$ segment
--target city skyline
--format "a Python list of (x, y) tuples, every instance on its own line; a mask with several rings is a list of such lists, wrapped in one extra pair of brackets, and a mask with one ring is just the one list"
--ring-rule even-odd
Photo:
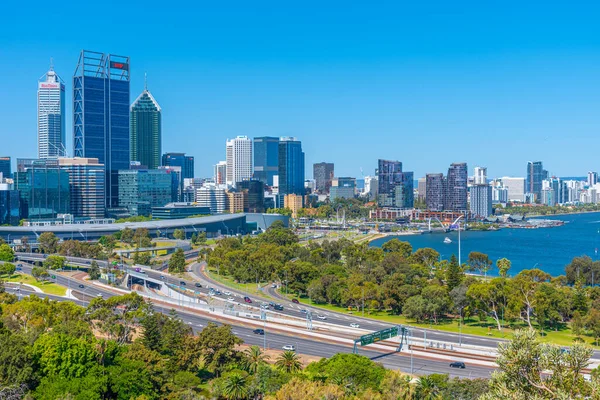
[[(247, 7), (239, 7), (230, 20), (225, 19), (229, 12), (216, 6), (203, 9), (201, 14), (214, 17), (190, 36), (188, 16), (167, 35), (152, 43), (126, 42), (123, 37), (138, 31), (150, 21), (168, 22), (177, 17), (169, 12), (125, 6), (122, 12), (135, 12), (140, 18), (123, 27), (119, 35), (82, 35), (77, 24), (60, 26), (55, 39), (39, 33), (47, 14), (38, 12), (8, 21), (1, 29), (0, 51), (8, 59), (19, 60), (18, 69), (9, 63), (0, 66), (0, 73), (11, 78), (5, 87), (11, 95), (0, 104), (8, 113), (1, 134), (18, 136), (22, 141), (7, 143), (3, 151), (15, 159), (35, 156), (35, 92), (31, 82), (46, 68), (49, 57), (54, 57), (55, 69), (69, 78), (81, 47), (128, 55), (132, 58), (132, 94), (143, 90), (143, 72), (162, 77), (151, 86), (164, 109), (164, 151), (183, 151), (196, 155), (221, 153), (222, 143), (227, 137), (296, 136), (305, 144), (307, 176), (313, 163), (325, 160), (335, 162), (339, 176), (360, 176), (360, 168), (372, 175), (378, 158), (401, 160), (418, 176), (441, 171), (452, 161), (486, 165), (490, 176), (523, 175), (521, 164), (531, 159), (543, 159), (556, 176), (580, 175), (596, 169), (592, 146), (582, 146), (566, 156), (559, 150), (571, 143), (582, 143), (598, 131), (596, 70), (596, 36), (588, 31), (596, 28), (589, 10), (523, 6), (514, 14), (509, 6), (490, 17), (487, 9), (441, 6), (434, 11), (421, 5), (370, 10), (363, 6), (344, 10), (332, 31), (327, 16), (334, 8), (325, 8), (316, 17), (304, 12), (293, 13), (296, 24), (290, 24), (290, 9), (279, 6), (264, 15)], [(226, 21), (232, 31), (197, 43), (186, 38), (201, 37)], [(197, 163), (197, 176), (212, 176), (212, 166), (224, 156)], [(484, 136), (489, 146), (510, 146), (510, 152), (478, 152)], [(570, 16), (580, 22), (566, 33), (553, 29)], [(425, 156), (409, 150), (424, 140), (435, 143)], [(93, 15), (85, 21), (91, 32), (102, 24), (102, 17)], [(67, 79), (66, 114), (71, 116), (72, 94)], [(450, 20), (461, 22), (462, 30), (447, 29)], [(85, 4), (81, 10), (65, 10), (65, 17), (91, 9)], [(532, 16), (539, 22), (537, 31), (527, 27)], [(67, 148), (72, 155), (72, 138), (67, 134)], [(240, 31), (249, 36), (239, 44)], [(298, 35), (313, 26), (311, 35)], [(72, 121), (68, 118), (66, 130), (71, 133)], [(273, 35), (273, 28), (284, 28)], [(173, 35), (185, 40), (172, 41)], [(20, 46), (17, 38), (29, 45)]]

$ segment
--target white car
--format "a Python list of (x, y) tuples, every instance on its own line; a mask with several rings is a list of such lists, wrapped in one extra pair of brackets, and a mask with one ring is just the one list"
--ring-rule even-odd
[(327, 318), (326, 316), (322, 315), (317, 315), (317, 318), (321, 320), (326, 320)]
[(223, 294), (227, 296), (231, 296), (231, 292), (227, 291), (223, 292)]
[(228, 297), (227, 300), (229, 301), (233, 301), (236, 300), (232, 297)]
[(285, 345), (281, 348), (284, 350), (289, 351), (296, 351), (296, 349), (294, 345)]
[(359, 328), (360, 326), (360, 325), (356, 323), (352, 323), (351, 322), (350, 327), (355, 328)]

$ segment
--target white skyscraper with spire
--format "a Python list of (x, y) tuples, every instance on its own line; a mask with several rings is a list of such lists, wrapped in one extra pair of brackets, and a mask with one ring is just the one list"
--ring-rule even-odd
[(51, 63), (49, 71), (40, 78), (38, 84), (38, 158), (43, 159), (54, 158), (66, 155), (65, 112), (65, 87), (64, 82), (55, 72)]

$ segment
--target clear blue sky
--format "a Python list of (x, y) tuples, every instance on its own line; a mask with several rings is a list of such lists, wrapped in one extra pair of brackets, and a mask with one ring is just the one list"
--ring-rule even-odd
[(561, 6), (546, 2), (494, 2), (482, 7), (481, 2), (375, 2), (329, 1), (281, 2), (110, 2), (6, 2), (0, 16), (0, 111), (0, 155), (27, 157), (36, 156), (36, 79), (46, 71), (53, 56), (56, 70), (67, 82), (67, 144), (72, 149), (71, 105), (71, 80), (81, 48), (131, 56), (132, 102), (143, 88), (144, 71), (148, 72), (149, 88), (163, 108), (163, 151), (184, 151), (195, 156), (199, 176), (212, 176), (212, 165), (225, 157), (225, 139), (238, 135), (298, 136), (306, 153), (307, 177), (312, 177), (312, 162), (334, 161), (337, 176), (372, 174), (378, 158), (398, 159), (418, 177), (428, 172), (444, 172), (452, 161), (467, 161), (471, 172), (474, 165), (487, 165), (489, 176), (524, 175), (526, 161), (540, 158), (551, 173), (558, 175), (581, 175), (599, 169), (598, 150), (600, 119), (600, 6), (564, 2)]

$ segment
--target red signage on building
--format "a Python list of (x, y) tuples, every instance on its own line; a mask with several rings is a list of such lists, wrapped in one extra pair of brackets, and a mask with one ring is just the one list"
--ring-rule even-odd
[(126, 70), (128, 70), (128, 64), (126, 63), (116, 62), (112, 62), (111, 60), (110, 67), (112, 68)]

